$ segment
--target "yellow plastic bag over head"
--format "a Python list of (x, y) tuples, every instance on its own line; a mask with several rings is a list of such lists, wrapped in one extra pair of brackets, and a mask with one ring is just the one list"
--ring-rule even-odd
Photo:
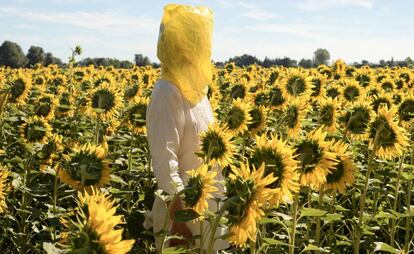
[(211, 45), (213, 26), (213, 13), (208, 7), (194, 7), (185, 5), (169, 4), (164, 7), (164, 13), (161, 24), (160, 29), (157, 48), (157, 56), (161, 62), (161, 78), (169, 81), (175, 84), (180, 90), (182, 95), (193, 105), (197, 104), (207, 93), (208, 86), (212, 81)]

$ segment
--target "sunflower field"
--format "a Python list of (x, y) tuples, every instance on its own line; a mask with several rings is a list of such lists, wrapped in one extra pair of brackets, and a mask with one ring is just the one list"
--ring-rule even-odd
[[(414, 253), (414, 124), (414, 70), (410, 68), (355, 68), (338, 59), (331, 67), (323, 65), (312, 69), (250, 66), (242, 68), (229, 64), (215, 70), (208, 94), (216, 121), (200, 137), (200, 148), (197, 154), (203, 161), (202, 167), (190, 171), (186, 187), (177, 194), (185, 203), (185, 210), (177, 211), (174, 220), (189, 223), (193, 220), (209, 222), (211, 232), (220, 227), (226, 227), (228, 234), (221, 236), (231, 244), (223, 253)], [(128, 69), (77, 67), (72, 62), (67, 69), (53, 66), (30, 69), (12, 69), (0, 67), (0, 249), (6, 253), (156, 253), (154, 238), (162, 239), (162, 253), (200, 253), (199, 249), (183, 247), (168, 247), (167, 241), (181, 237), (169, 235), (165, 229), (155, 234), (143, 226), (147, 211), (151, 210), (156, 195), (168, 199), (157, 188), (157, 182), (153, 175), (146, 133), (146, 111), (153, 85), (159, 78), (160, 70), (152, 67), (136, 67)], [(214, 167), (219, 167), (224, 177), (225, 192), (216, 201), (221, 209), (209, 211), (207, 202), (217, 192)], [(215, 238), (205, 232), (195, 237), (211, 253)]]

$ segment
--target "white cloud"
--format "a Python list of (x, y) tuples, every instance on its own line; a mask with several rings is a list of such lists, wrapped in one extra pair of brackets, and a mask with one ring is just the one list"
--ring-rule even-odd
[(223, 8), (230, 8), (239, 7), (243, 10), (240, 11), (240, 15), (247, 18), (254, 20), (262, 21), (266, 20), (270, 20), (275, 18), (279, 18), (279, 16), (262, 8), (260, 8), (256, 5), (250, 4), (243, 1), (218, 0), (214, 0)]
[(295, 5), (301, 9), (312, 11), (323, 10), (341, 7), (350, 6), (355, 6), (369, 9), (373, 7), (374, 3), (375, 0), (300, 0), (302, 1), (298, 3)]
[(323, 32), (326, 28), (321, 26), (314, 25), (298, 24), (253, 24), (245, 27), (246, 31), (257, 32), (261, 32), (265, 34), (270, 34), (274, 39), (278, 34), (291, 35), (308, 38), (318, 38), (322, 36)]
[(153, 18), (146, 16), (130, 16), (122, 14), (100, 12), (102, 13), (94, 12), (88, 12), (84, 11), (78, 12), (58, 12), (39, 10), (18, 8), (14, 7), (0, 7), (0, 16), (10, 16), (14, 18), (18, 17), (18, 18), (27, 20), (68, 25), (79, 28), (108, 33), (113, 33), (117, 34), (121, 32), (136, 33), (151, 33), (154, 29), (158, 31), (158, 23)]

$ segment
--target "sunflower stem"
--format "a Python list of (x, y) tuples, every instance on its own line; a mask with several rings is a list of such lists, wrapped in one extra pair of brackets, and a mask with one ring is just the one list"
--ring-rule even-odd
[[(409, 250), (410, 240), (411, 222), (411, 217), (409, 216), (408, 215), (406, 219), (405, 232), (405, 238), (404, 249), (405, 253), (408, 253)], [(411, 212), (411, 201), (412, 185), (414, 180), (410, 180), (408, 183), (407, 205), (407, 213), (410, 214)], [(411, 165), (414, 165), (414, 146), (411, 152)]]
[(238, 196), (233, 196), (225, 201), (223, 205), (218, 212), (217, 215), (210, 228), (210, 232), (207, 251), (207, 254), (213, 254), (213, 251), (215, 239), (215, 234), (217, 230), (220, 220), (223, 216), (225, 211), (227, 210), (229, 206), (233, 204), (234, 201), (239, 200), (240, 200), (240, 197)]
[[(336, 245), (334, 244), (333, 243), (335, 234), (334, 233), (334, 226), (335, 222), (333, 220), (330, 224), (329, 235), (329, 241), (332, 245)], [(333, 215), (336, 211), (335, 204), (336, 200), (336, 196), (337, 192), (335, 190), (332, 197), (331, 206), (333, 213), (332, 211)]]
[[(393, 205), (393, 209), (395, 212), (397, 211), (398, 199), (402, 171), (402, 164), (405, 158), (405, 150), (400, 158), (398, 169), (398, 173), (396, 183), (394, 199)], [(396, 226), (396, 218), (392, 218), (391, 221), (391, 229), (390, 244), (393, 248), (395, 246), (395, 242)]]
[(355, 241), (354, 254), (359, 254), (360, 244), (361, 239), (362, 235), (363, 220), (363, 216), (365, 208), (366, 198), (367, 195), (370, 176), (373, 168), (373, 163), (374, 159), (378, 146), (379, 137), (382, 130), (382, 127), (381, 127), (377, 129), (373, 144), (373, 148), (370, 154), (368, 159), (367, 170), (364, 187), (362, 195), (360, 199), (360, 211), (358, 223), (357, 228), (355, 234)]
[(297, 220), (297, 216), (299, 203), (299, 191), (295, 193), (295, 194), (292, 212), (292, 225), (291, 232), (289, 240), (289, 254), (294, 254), (295, 248), (295, 240)]
[[(316, 243), (319, 247), (321, 247), (320, 244), (321, 226), (321, 221), (319, 215), (316, 219), (316, 235), (315, 239)], [(324, 190), (322, 185), (319, 190), (318, 207), (318, 209), (322, 209), (322, 204), (323, 202)], [(320, 253), (320, 251), (317, 252)]]
[(99, 134), (100, 120), (100, 116), (101, 115), (97, 114), (96, 124), (95, 129), (95, 133), (94, 142), (97, 146), (99, 143)]
[(256, 243), (254, 241), (250, 240), (249, 239), (250, 250), (250, 254), (255, 254), (256, 252)]
[[(58, 181), (59, 167), (56, 168), (54, 183), (53, 194), (53, 213), (55, 214), (57, 213), (56, 209), (57, 205), (58, 185)], [(53, 236), (55, 241), (57, 237), (56, 234), (56, 228), (54, 225), (54, 231)]]

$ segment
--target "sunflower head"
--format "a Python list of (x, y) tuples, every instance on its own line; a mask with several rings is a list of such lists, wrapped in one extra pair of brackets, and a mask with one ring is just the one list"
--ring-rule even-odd
[(62, 182), (72, 187), (77, 190), (81, 190), (85, 189), (89, 191), (93, 187), (102, 187), (110, 182), (110, 174), (109, 161), (106, 160), (107, 150), (103, 147), (89, 144), (85, 144), (81, 146), (77, 145), (71, 150), (73, 150), (71, 154), (65, 156), (65, 161), (60, 165), (61, 167), (58, 174)]
[(124, 97), (127, 101), (131, 101), (132, 100), (139, 94), (140, 90), (139, 84), (137, 83), (133, 83), (133, 84), (125, 88), (124, 93)]
[(58, 104), (58, 99), (57, 101), (56, 97), (51, 94), (45, 94), (39, 98), (37, 102), (34, 110), (34, 114), (37, 116), (42, 117), (49, 120), (54, 118), (54, 113), (56, 108)]
[(209, 166), (204, 164), (198, 168), (193, 170), (188, 171), (189, 178), (187, 182), (187, 185), (184, 190), (184, 195), (183, 199), (187, 207), (192, 209), (200, 215), (199, 219), (202, 219), (204, 213), (208, 208), (208, 200), (213, 198), (212, 193), (216, 192), (219, 190), (214, 186), (216, 181), (215, 180), (217, 172), (213, 171), (209, 171)]
[(383, 92), (381, 92), (372, 97), (371, 104), (374, 111), (375, 112), (377, 112), (380, 107), (385, 106), (389, 109), (392, 105), (393, 104), (393, 100), (390, 94)]
[(146, 133), (146, 114), (147, 106), (149, 101), (147, 98), (141, 97), (140, 98), (135, 100), (135, 102), (128, 106), (128, 107), (125, 112), (124, 116), (125, 122), (127, 126), (132, 132), (136, 134), (141, 133)]
[(34, 116), (26, 119), (26, 121), (21, 125), (20, 130), (20, 135), (23, 140), (27, 143), (38, 143), (43, 144), (47, 143), (47, 142), (52, 135), (52, 128), (50, 125), (44, 118), (36, 116)]
[(32, 87), (32, 82), (31, 77), (21, 72), (18, 72), (18, 73), (14, 75), (6, 81), (7, 86), (8, 84), (9, 89), (10, 97), (9, 95), (9, 100), (11, 103), (15, 103), (20, 105), (24, 104), (29, 95), (30, 92)]
[(361, 69), (361, 70), (357, 72), (356, 77), (355, 76), (356, 81), (358, 81), (360, 86), (365, 88), (370, 86), (372, 79), (370, 74), (368, 70), (365, 70)]
[(254, 242), (256, 241), (257, 223), (264, 215), (263, 208), (271, 197), (276, 194), (277, 190), (266, 187), (272, 184), (277, 179), (271, 175), (264, 176), (264, 164), (257, 170), (249, 168), (248, 163), (242, 163), (239, 168), (232, 168), (232, 172), (229, 176), (226, 182), (227, 193), (226, 191), (227, 200), (224, 202), (230, 202), (227, 215), (229, 226), (229, 230), (231, 234), (229, 238), (229, 242), (235, 245), (240, 246), (244, 245), (247, 241), (249, 239)]
[(4, 213), (5, 212), (7, 208), (6, 199), (6, 192), (10, 189), (8, 181), (7, 183), (7, 178), (10, 172), (0, 165), (0, 214)]
[(336, 83), (331, 83), (327, 86), (326, 91), (326, 96), (334, 99), (341, 95), (341, 90), (338, 84)]
[(308, 186), (317, 190), (321, 185), (326, 183), (326, 176), (330, 171), (336, 164), (336, 160), (333, 153), (332, 153), (327, 149), (329, 146), (329, 142), (325, 141), (326, 135), (327, 133), (322, 131), (320, 128), (311, 132), (303, 139), (297, 142), (294, 148), (296, 148), (295, 155), (299, 161), (300, 165), (300, 176), (301, 174), (300, 183), (303, 185)]
[(411, 122), (414, 118), (414, 97), (412, 96), (407, 96), (398, 107), (398, 114), (401, 122), (403, 123), (407, 123)]
[(295, 160), (293, 155), (294, 151), (286, 143), (280, 139), (273, 137), (269, 139), (264, 135), (260, 136), (256, 136), (256, 147), (253, 148), (250, 158), (250, 162), (255, 168), (259, 168), (263, 163), (265, 167), (265, 176), (270, 174), (277, 179), (270, 185), (268, 187), (278, 190), (277, 195), (274, 195), (269, 202), (271, 205), (275, 204), (284, 203), (292, 200), (292, 193), (299, 191), (299, 186), (297, 183), (299, 179), (299, 175), (296, 170), (299, 162)]
[(307, 76), (304, 72), (294, 69), (290, 69), (292, 70), (289, 70), (281, 87), (284, 97), (293, 99), (302, 96), (308, 96), (312, 90), (313, 86), (311, 80), (312, 78)]
[(284, 122), (286, 125), (288, 131), (288, 135), (291, 136), (295, 136), (299, 134), (302, 124), (303, 121), (308, 111), (308, 109), (306, 101), (298, 99), (295, 99), (288, 103), (285, 109), (284, 114)]
[(369, 123), (372, 118), (372, 111), (371, 107), (368, 103), (364, 102), (360, 102), (351, 106), (351, 108), (347, 110), (346, 111), (344, 115), (341, 119), (345, 125), (346, 130), (355, 135), (363, 135), (367, 129)]
[(207, 130), (200, 135), (200, 155), (207, 163), (212, 164), (217, 164), (224, 167), (232, 163), (233, 159), (233, 154), (235, 151), (235, 146), (233, 143), (232, 138), (230, 132), (225, 128), (221, 128), (219, 125), (211, 124)]
[(380, 85), (380, 86), (384, 92), (391, 93), (395, 88), (395, 84), (394, 80), (389, 77), (385, 77), (385, 78), (381, 80)]
[(345, 103), (350, 103), (355, 102), (362, 98), (364, 93), (364, 91), (362, 89), (355, 80), (349, 79), (341, 81), (342, 85), (341, 94)]
[(337, 118), (339, 113), (340, 105), (338, 101), (338, 99), (333, 99), (329, 97), (320, 100), (318, 108), (318, 116), (319, 114), (318, 120), (319, 124), (320, 124), (326, 127), (328, 132), (333, 132), (336, 130), (337, 126)]
[(348, 145), (345, 143), (338, 141), (339, 142), (332, 143), (329, 150), (334, 153), (337, 163), (331, 170), (326, 177), (326, 183), (323, 188), (326, 190), (332, 189), (337, 191), (341, 193), (345, 192), (347, 186), (350, 186), (353, 182), (353, 175), (356, 170), (356, 166), (352, 160), (352, 156), (348, 151)]
[(284, 95), (281, 88), (277, 86), (274, 86), (270, 88), (267, 95), (267, 98), (269, 98), (269, 103), (271, 108), (275, 109), (279, 109), (284, 107), (287, 104), (288, 100)]
[(116, 87), (107, 82), (102, 82), (102, 83), (88, 92), (87, 113), (90, 117), (95, 118), (99, 116), (102, 120), (106, 121), (110, 120), (117, 115), (119, 111), (123, 106), (122, 97)]
[(319, 97), (325, 93), (325, 89), (326, 77), (322, 75), (318, 74), (314, 75), (313, 74), (311, 81), (313, 86), (312, 89), (311, 98), (314, 99), (318, 98)]
[(266, 107), (262, 106), (255, 106), (249, 111), (249, 115), (251, 116), (251, 121), (248, 125), (248, 130), (251, 135), (256, 133), (264, 129), (266, 125), (266, 119), (267, 113), (268, 111)]
[(389, 109), (386, 107), (380, 107), (375, 117), (369, 126), (369, 130), (370, 146), (375, 150), (375, 154), (382, 159), (389, 159), (400, 156), (405, 148), (409, 145), (408, 140), (407, 134), (404, 128), (400, 127), (395, 120), (396, 112), (394, 108)]
[(66, 241), (71, 252), (81, 252), (87, 250), (88, 253), (114, 253), (125, 254), (130, 251), (135, 241), (133, 240), (122, 240), (123, 229), (118, 229), (120, 224), (124, 224), (123, 216), (116, 215), (117, 207), (109, 195), (100, 192), (93, 189), (90, 194), (78, 192), (78, 205), (76, 211), (76, 220), (70, 220), (62, 219), (63, 224), (71, 230), (67, 234), (68, 239)]
[(251, 117), (249, 113), (251, 109), (252, 108), (250, 104), (239, 99), (237, 99), (233, 101), (232, 106), (227, 114), (226, 119), (226, 125), (228, 129), (231, 133), (235, 135), (244, 133), (248, 128), (248, 124), (252, 123), (251, 122)]

